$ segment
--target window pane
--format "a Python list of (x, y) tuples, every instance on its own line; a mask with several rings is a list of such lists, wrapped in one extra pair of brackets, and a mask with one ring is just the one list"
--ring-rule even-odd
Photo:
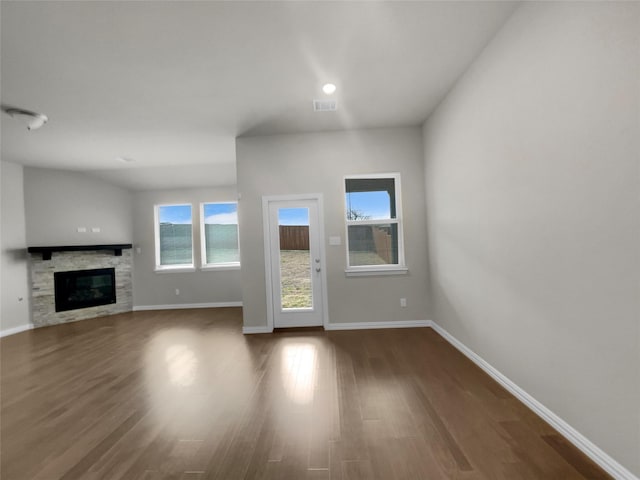
[(394, 178), (366, 179), (345, 179), (347, 214), (347, 220), (363, 220), (396, 219), (395, 192), (395, 183)]
[(398, 224), (380, 224), (378, 225), (349, 225), (348, 230), (349, 260), (349, 266), (398, 264)]
[(174, 206), (162, 206), (158, 207), (159, 218), (160, 252), (160, 265), (192, 264), (192, 218), (190, 205), (176, 205)]
[(237, 208), (237, 203), (212, 203), (203, 205), (204, 217), (204, 229), (206, 257), (205, 260), (206, 264), (232, 263), (238, 263), (240, 260), (239, 254)]

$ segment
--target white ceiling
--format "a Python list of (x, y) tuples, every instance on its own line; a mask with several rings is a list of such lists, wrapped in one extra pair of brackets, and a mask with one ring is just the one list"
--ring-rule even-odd
[[(235, 184), (235, 137), (242, 136), (421, 124), (517, 6), (510, 2), (123, 2), (112, 1), (38, 2), (1, 1), (1, 103), (46, 113), (51, 121), (41, 129), (30, 133), (22, 124), (2, 114), (2, 159), (38, 167), (83, 170), (129, 188), (138, 189)], [(320, 87), (329, 80), (337, 85), (338, 112), (313, 113), (312, 99), (325, 97)], [(120, 156), (136, 159), (128, 165), (114, 160)]]

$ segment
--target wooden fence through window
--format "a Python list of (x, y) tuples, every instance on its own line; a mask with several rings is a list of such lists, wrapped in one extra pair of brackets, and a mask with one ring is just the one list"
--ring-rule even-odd
[(282, 225), (279, 226), (280, 242), (280, 250), (309, 250), (309, 226), (286, 226)]

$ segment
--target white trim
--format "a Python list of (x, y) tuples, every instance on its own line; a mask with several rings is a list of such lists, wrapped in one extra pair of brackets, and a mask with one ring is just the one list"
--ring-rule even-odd
[(263, 243), (264, 249), (265, 271), (266, 300), (267, 308), (267, 326), (263, 328), (273, 331), (274, 322), (273, 313), (273, 288), (271, 278), (272, 269), (271, 260), (271, 246), (270, 235), (269, 212), (269, 201), (276, 201), (278, 197), (274, 197), (262, 196), (263, 218)]
[(186, 273), (195, 272), (196, 268), (193, 266), (178, 265), (174, 267), (172, 266), (157, 266), (154, 270), (155, 273), (165, 274), (166, 273)]
[(619, 463), (561, 418), (508, 378), (435, 322), (430, 322), (432, 328), (453, 346), (461, 352), (540, 417), (554, 428), (569, 441), (608, 473), (618, 480), (640, 480), (632, 473)]
[(368, 276), (389, 275), (406, 275), (409, 271), (407, 267), (403, 267), (393, 266), (393, 268), (366, 268), (350, 267), (344, 270), (347, 277)]
[(346, 220), (348, 226), (366, 225), (369, 226), (393, 224), (399, 224), (399, 218), (393, 219), (378, 219), (356, 220)]
[(316, 194), (318, 221), (318, 229), (320, 256), (321, 261), (320, 266), (322, 270), (321, 279), (321, 286), (323, 294), (323, 328), (326, 328), (329, 324), (328, 290), (327, 281), (327, 266), (326, 261), (327, 255), (325, 241), (326, 243), (324, 224), (324, 207), (323, 194)]
[(230, 302), (224, 302), (202, 303), (180, 304), (154, 305), (147, 305), (133, 306), (133, 311), (140, 311), (163, 310), (186, 309), (214, 308), (231, 307), (242, 307), (243, 305), (241, 301), (234, 301)]
[(242, 333), (246, 335), (247, 334), (259, 334), (272, 333), (274, 329), (267, 326), (243, 326)]
[(199, 268), (199, 270), (204, 272), (217, 271), (223, 271), (240, 270), (241, 266), (239, 262), (233, 262), (235, 263), (223, 264), (208, 264)]
[(0, 330), (0, 338), (12, 335), (33, 329), (35, 325), (31, 324), (26, 324), (28, 325), (24, 325), (16, 327), (9, 328), (4, 330)]
[(395, 321), (371, 322), (336, 323), (325, 325), (325, 330), (350, 330), (373, 329), (405, 328), (412, 328), (431, 327), (431, 321), (427, 320), (406, 320), (404, 321)]

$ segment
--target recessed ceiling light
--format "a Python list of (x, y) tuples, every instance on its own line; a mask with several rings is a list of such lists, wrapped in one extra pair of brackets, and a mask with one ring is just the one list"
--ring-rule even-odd
[(329, 95), (333, 94), (336, 90), (336, 86), (335, 85), (331, 83), (326, 83), (322, 88), (323, 92), (328, 95)]
[(135, 159), (127, 157), (116, 157), (116, 160), (121, 162), (124, 163), (130, 163), (135, 161)]

